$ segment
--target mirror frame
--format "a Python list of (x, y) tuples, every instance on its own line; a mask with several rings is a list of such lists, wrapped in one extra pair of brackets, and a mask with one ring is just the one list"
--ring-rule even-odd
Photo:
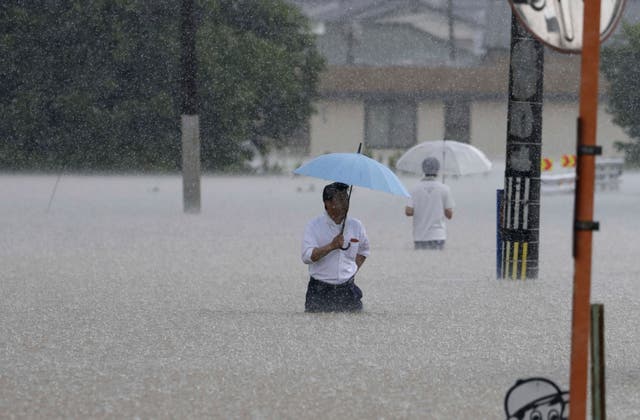
[[(520, 23), (524, 27), (537, 39), (544, 44), (557, 51), (565, 53), (580, 53), (582, 49), (584, 10), (583, 4), (585, 0), (508, 0), (512, 10)], [(561, 8), (565, 5), (571, 10), (578, 9), (579, 14), (572, 18), (571, 24), (574, 29), (574, 33), (570, 41), (559, 43), (560, 36), (555, 35), (556, 40), (550, 37), (551, 31), (541, 29), (539, 24), (535, 29), (531, 23), (537, 21), (536, 23), (543, 22), (547, 28), (554, 19), (559, 28), (557, 8)], [(622, 16), (623, 11), (627, 0), (601, 0), (601, 5), (606, 2), (612, 5), (606, 16), (601, 14), (600, 43), (604, 42), (614, 31)], [(601, 28), (605, 25), (604, 30)]]

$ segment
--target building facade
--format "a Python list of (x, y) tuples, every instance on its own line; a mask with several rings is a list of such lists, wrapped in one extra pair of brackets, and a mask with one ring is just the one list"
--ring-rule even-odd
[[(300, 153), (310, 156), (328, 152), (355, 151), (362, 141), (368, 154), (386, 163), (416, 143), (442, 138), (467, 142), (481, 149), (492, 159), (505, 159), (511, 11), (507, 0), (292, 0), (310, 19), (317, 37), (317, 46), (327, 59), (329, 69), (322, 75), (320, 89), (321, 97), (315, 105), (317, 113), (311, 118)], [(545, 48), (542, 156), (553, 158), (576, 152), (576, 123), (579, 107), (580, 56), (561, 54)], [(603, 148), (603, 156), (620, 156), (612, 144), (616, 141), (628, 141), (626, 134), (612, 122), (612, 117), (606, 111), (606, 87), (601, 77), (600, 88), (601, 97), (597, 141)], [(629, 0), (623, 19), (634, 20), (639, 8), (637, 0)]]

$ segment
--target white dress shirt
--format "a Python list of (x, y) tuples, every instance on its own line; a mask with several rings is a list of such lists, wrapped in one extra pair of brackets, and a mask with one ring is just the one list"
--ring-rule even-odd
[(356, 255), (369, 256), (369, 242), (363, 225), (359, 220), (348, 217), (343, 234), (344, 238), (344, 245), (351, 244), (347, 250), (336, 249), (314, 263), (311, 259), (311, 255), (314, 248), (325, 246), (332, 241), (334, 237), (340, 233), (342, 225), (334, 222), (325, 211), (325, 213), (308, 222), (305, 228), (302, 244), (302, 261), (309, 266), (309, 273), (312, 278), (331, 284), (343, 284), (356, 274), (358, 268), (355, 261)]

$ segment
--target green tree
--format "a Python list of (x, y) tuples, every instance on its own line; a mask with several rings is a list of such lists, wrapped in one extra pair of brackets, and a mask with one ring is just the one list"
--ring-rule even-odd
[(640, 60), (640, 24), (631, 24), (623, 22), (621, 34), (614, 39), (608, 46), (602, 49), (601, 58), (601, 70), (609, 84), (608, 91), (608, 110), (613, 116), (613, 122), (621, 127), (632, 140), (628, 142), (617, 141), (615, 145), (618, 150), (624, 151), (626, 163), (634, 165), (640, 165), (640, 120), (638, 116), (640, 112), (640, 68), (638, 64)]
[(202, 149), (203, 161), (220, 166), (225, 158), (220, 152), (237, 150), (238, 140), (251, 140), (261, 152), (286, 145), (287, 139), (292, 133), (306, 123), (313, 110), (312, 103), (316, 96), (319, 74), (324, 68), (324, 61), (315, 48), (315, 40), (309, 29), (307, 20), (298, 10), (281, 1), (265, 0), (244, 0), (224, 1), (208, 0), (203, 5), (203, 14), (198, 33), (197, 47), (199, 54), (201, 112), (203, 145)]
[[(0, 168), (52, 168), (139, 170), (178, 170), (180, 165), (179, 33), (180, 2), (173, 0), (151, 0), (37, 1), (6, 0), (0, 3)], [(305, 17), (279, 0), (201, 0), (197, 2), (198, 26), (198, 84), (200, 103), (202, 157), (204, 169), (221, 170), (240, 167), (248, 155), (239, 144), (250, 139), (263, 150), (284, 145), (288, 136), (309, 119), (323, 62), (316, 51)]]
[(179, 129), (176, 122), (177, 111), (174, 103), (177, 93), (176, 76), (178, 51), (176, 13), (170, 1), (125, 2), (121, 1), (40, 1), (26, 2), (12, 0), (1, 3), (0, 84), (4, 86), (0, 100), (0, 137), (3, 147), (0, 156), (0, 166), (14, 168), (37, 168), (46, 169), (64, 167), (78, 169), (176, 169), (179, 161)]

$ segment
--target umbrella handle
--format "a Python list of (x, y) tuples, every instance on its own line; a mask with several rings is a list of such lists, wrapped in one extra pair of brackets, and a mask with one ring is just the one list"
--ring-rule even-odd
[[(345, 213), (344, 219), (342, 224), (341, 233), (341, 235), (344, 231), (345, 226), (349, 207), (351, 193), (353, 188), (352, 184), (349, 189), (347, 204), (347, 210)], [(346, 247), (340, 247), (340, 249), (344, 251), (349, 249), (351, 245), (350, 241)], [(362, 142), (359, 143), (359, 144), (357, 153), (360, 154), (361, 152), (362, 146)]]
[[(340, 233), (342, 234), (344, 231), (345, 227), (350, 203), (350, 199), (353, 187), (353, 185), (351, 185), (349, 189), (347, 201), (347, 210), (345, 213)], [(350, 241), (346, 247), (340, 247), (341, 250), (346, 250), (350, 248), (351, 244), (351, 242)], [(360, 152), (361, 143), (358, 152)]]

